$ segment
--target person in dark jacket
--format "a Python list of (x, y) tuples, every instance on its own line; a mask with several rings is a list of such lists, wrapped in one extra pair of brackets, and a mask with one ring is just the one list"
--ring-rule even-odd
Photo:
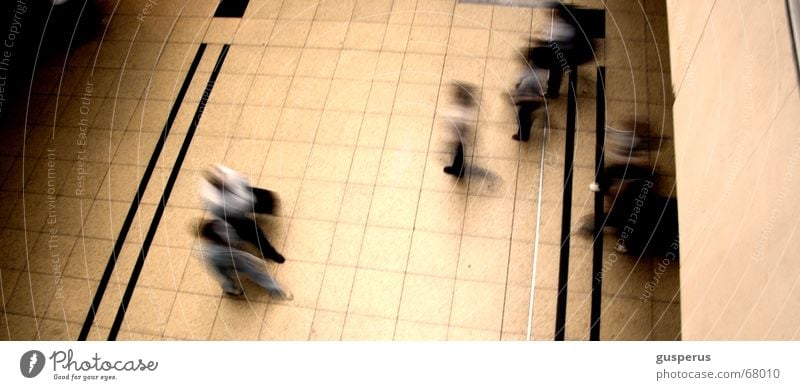
[(526, 49), (525, 61), (523, 61), (523, 71), (513, 93), (512, 100), (517, 107), (518, 121), (518, 132), (511, 137), (518, 141), (527, 141), (530, 137), (533, 125), (533, 115), (536, 110), (543, 105), (546, 91), (547, 75), (547, 70), (545, 66), (549, 64), (551, 52), (547, 47), (538, 46)]

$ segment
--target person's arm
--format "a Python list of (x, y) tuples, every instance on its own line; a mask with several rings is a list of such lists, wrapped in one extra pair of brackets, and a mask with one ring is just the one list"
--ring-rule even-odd
[(230, 235), (231, 231), (229, 231), (227, 223), (221, 220), (215, 219), (211, 219), (203, 222), (200, 228), (200, 236), (207, 241), (216, 245), (229, 247), (231, 238)]

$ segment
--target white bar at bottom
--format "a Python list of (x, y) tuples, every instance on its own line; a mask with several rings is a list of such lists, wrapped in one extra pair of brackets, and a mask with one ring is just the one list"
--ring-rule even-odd
[[(58, 388), (62, 389), (83, 388), (159, 389), (169, 385), (179, 385), (188, 388), (229, 388), (240, 385), (254, 385), (264, 388), (287, 389), (339, 388), (354, 389), (534, 389), (544, 385), (570, 389), (579, 386), (596, 386), (600, 388), (635, 389), (663, 387), (696, 389), (800, 389), (800, 371), (796, 362), (800, 344), (789, 342), (443, 342), (2, 342), (0, 346), (0, 376), (4, 389)], [(41, 352), (46, 361), (37, 376), (25, 378), (23, 370), (30, 376), (32, 349)], [(697, 378), (704, 375), (729, 376), (733, 378)], [(72, 361), (66, 358), (72, 350)], [(132, 367), (145, 369), (128, 371)]]

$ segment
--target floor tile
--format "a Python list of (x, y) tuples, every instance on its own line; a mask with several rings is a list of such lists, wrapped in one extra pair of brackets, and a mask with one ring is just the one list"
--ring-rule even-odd
[(235, 299), (222, 299), (215, 320), (210, 338), (212, 340), (257, 340), (262, 326), (266, 309), (266, 304), (257, 302)]
[(405, 320), (447, 325), (449, 321), (452, 297), (453, 299), (454, 280), (420, 275), (407, 275), (405, 279), (398, 318)]
[(338, 223), (336, 229), (328, 260), (330, 264), (344, 265), (349, 266), (354, 266), (358, 263), (359, 255), (361, 249), (363, 237), (365, 229), (364, 225), (344, 223)]
[[(144, 287), (137, 287), (127, 309), (122, 329), (130, 331), (142, 332), (161, 335), (166, 331), (169, 321), (173, 321), (172, 334), (179, 334), (188, 335), (187, 331), (202, 339), (206, 338), (205, 330), (207, 326), (209, 333), (213, 319), (209, 313), (211, 305), (208, 297), (183, 293), (182, 301), (187, 305), (173, 318), (171, 314), (173, 307), (177, 301), (176, 292)], [(188, 321), (198, 319), (200, 323), (186, 326)], [(116, 308), (110, 310), (103, 308), (113, 316), (117, 312)]]
[(364, 236), (362, 249), (358, 265), (365, 268), (399, 272), (403, 272), (407, 265), (412, 232), (408, 230), (378, 227), (374, 226), (367, 226)]
[(277, 281), (291, 291), (294, 295), (294, 299), (283, 304), (290, 306), (294, 306), (310, 308), (316, 307), (323, 281), (323, 276), (325, 272), (325, 266), (320, 264), (315, 264), (296, 261), (288, 262), (279, 266), (279, 271), (275, 274)]
[(414, 221), (417, 210), (417, 195), (418, 191), (411, 189), (406, 189), (390, 187), (376, 187), (374, 191), (368, 221), (370, 225), (399, 228), (410, 228), (414, 226)]
[[(286, 247), (283, 254), (288, 258), (317, 263), (324, 263), (327, 259), (333, 237), (335, 224), (331, 222), (296, 219), (292, 221), (288, 233)], [(311, 242), (318, 244), (316, 245), (307, 245)]]
[(460, 256), (458, 265), (457, 278), (460, 280), (466, 280), (499, 283), (505, 284), (507, 279), (509, 256), (509, 241), (502, 239), (494, 239), (478, 237), (463, 236), (461, 241)]
[(314, 312), (312, 309), (274, 304), (270, 304), (267, 308), (264, 320), (259, 337), (260, 340), (279, 340), (302, 341), (308, 341), (314, 317)]
[(192, 339), (198, 339), (203, 340), (209, 338), (214, 322), (214, 314), (219, 308), (219, 298), (192, 294), (178, 293), (164, 333), (165, 336)]
[(355, 279), (348, 309), (348, 313), (375, 316), (386, 318), (396, 318), (399, 307), (401, 294), (403, 286), (403, 273), (363, 269), (359, 268), (356, 272)]
[(346, 314), (342, 313), (317, 310), (315, 313), (309, 340), (330, 341), (336, 341), (341, 340)]
[(299, 218), (314, 219), (329, 221), (336, 221), (339, 213), (339, 209), (342, 204), (345, 188), (345, 184), (310, 180), (306, 180), (302, 184), (295, 209), (294, 216)]
[(503, 285), (489, 283), (457, 280), (455, 284), (450, 324), (452, 326), (495, 331), (499, 332), (501, 328), (503, 305), (505, 297), (505, 289)]
[(444, 325), (439, 325), (424, 323), (409, 321), (399, 320), (395, 330), (394, 340), (401, 341), (445, 341), (447, 338), (448, 327)]
[(355, 314), (348, 314), (343, 330), (342, 337), (342, 341), (367, 340), (379, 341), (384, 340), (392, 340), (394, 334), (395, 324), (396, 320)]
[(455, 278), (458, 264), (460, 241), (460, 235), (420, 231), (414, 231), (407, 269), (408, 273), (442, 277), (445, 278)]

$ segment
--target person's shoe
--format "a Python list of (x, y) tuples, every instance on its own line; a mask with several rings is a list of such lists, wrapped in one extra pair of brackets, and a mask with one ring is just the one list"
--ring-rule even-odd
[(224, 290), (225, 293), (234, 296), (241, 296), (243, 293), (243, 291), (240, 287), (239, 289), (229, 290)]
[(591, 182), (589, 186), (589, 190), (593, 192), (600, 192), (601, 190), (599, 183), (595, 182)]
[(517, 140), (515, 141), (520, 141), (525, 142), (529, 140), (527, 138), (523, 139), (520, 138), (519, 134), (514, 134), (513, 136), (512, 134), (512, 139)]
[(279, 264), (281, 264), (285, 262), (285, 257), (280, 254), (276, 252), (276, 253), (270, 256), (270, 259)]
[(445, 173), (459, 177), (463, 177), (463, 168), (459, 169), (457, 169), (451, 166), (447, 166), (449, 167), (444, 167), (443, 170)]
[(279, 300), (290, 301), (294, 299), (293, 294), (289, 291), (285, 289), (282, 288), (277, 290), (273, 290), (269, 292), (271, 297)]

